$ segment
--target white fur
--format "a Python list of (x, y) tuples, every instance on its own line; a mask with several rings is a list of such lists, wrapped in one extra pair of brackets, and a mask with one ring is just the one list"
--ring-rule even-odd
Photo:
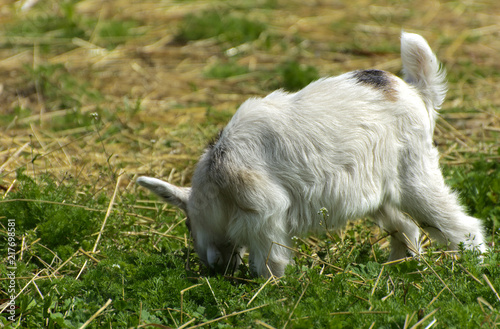
[[(419, 35), (403, 33), (401, 40), (403, 66), (407, 83), (389, 73), (378, 71), (358, 71), (316, 81), (296, 93), (274, 92), (264, 98), (253, 98), (241, 105), (215, 144), (207, 148), (196, 167), (191, 188), (181, 188), (156, 179), (140, 177), (138, 183), (185, 210), (196, 249), (202, 261), (212, 268), (223, 271), (238, 264), (242, 248), (249, 248), (251, 270), (257, 274), (282, 276), (291, 256), (289, 249), (280, 246), (291, 246), (293, 236), (320, 230), (342, 228), (349, 219), (371, 216), (386, 230), (393, 233), (391, 259), (405, 258), (408, 239), (418, 250), (419, 226), (428, 231), (433, 237), (455, 250), (462, 241), (466, 247), (485, 251), (480, 220), (465, 214), (456, 197), (445, 184), (438, 164), (439, 154), (432, 141), (436, 112), (442, 103), (446, 91), (445, 74), (425, 40)], [(324, 206), (329, 212), (327, 223), (320, 224), (322, 216), (317, 213)]]

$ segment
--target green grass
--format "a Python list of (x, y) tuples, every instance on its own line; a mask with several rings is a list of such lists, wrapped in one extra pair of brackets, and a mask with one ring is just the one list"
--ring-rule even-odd
[(126, 41), (132, 38), (140, 37), (144, 33), (139, 29), (140, 23), (133, 20), (104, 20), (106, 21), (99, 22), (98, 35), (99, 36), (98, 45), (102, 45), (109, 50), (111, 50), (122, 44)]
[[(414, 325), (425, 316), (435, 311), (423, 324), (428, 324), (435, 318), (441, 326), (468, 328), (494, 328), (500, 317), (499, 300), (487, 283), (485, 276), (495, 288), (500, 286), (498, 238), (494, 237), (495, 246), (486, 256), (482, 264), (472, 252), (463, 252), (458, 260), (431, 247), (420, 257), (392, 266), (382, 265), (389, 253), (378, 246), (371, 222), (349, 226), (343, 237), (322, 235), (316, 243), (299, 239), (296, 244), (297, 254), (294, 265), (287, 268), (286, 276), (274, 282), (248, 276), (248, 269), (242, 265), (235, 278), (211, 275), (199, 261), (190, 244), (186, 247), (183, 240), (187, 231), (178, 212), (166, 212), (162, 206), (142, 210), (131, 208), (143, 194), (123, 194), (108, 219), (93, 260), (82, 254), (79, 250), (91, 251), (109, 203), (107, 195), (94, 191), (93, 186), (81, 186), (73, 178), (58, 183), (51, 176), (41, 175), (34, 179), (18, 172), (19, 189), (2, 202), (2, 236), (7, 237), (7, 218), (15, 219), (17, 250), (22, 242), (25, 248), (22, 261), (18, 253), (16, 290), (26, 289), (16, 300), (18, 319), (10, 323), (5, 315), (0, 316), (0, 321), (8, 327), (49, 328), (78, 328), (109, 300), (110, 304), (90, 325), (94, 328), (127, 328), (148, 324), (176, 327), (189, 321), (193, 325), (211, 322), (207, 327), (254, 327), (260, 320), (274, 327), (289, 326), (295, 328), (320, 328), (367, 327), (400, 328)], [(449, 181), (461, 191), (465, 203), (484, 219), (490, 233), (500, 208), (496, 200), (500, 191), (497, 185), (488, 184), (490, 177), (499, 177), (500, 171), (497, 165), (481, 161), (475, 163), (472, 171), (449, 170)], [(0, 253), (7, 254), (6, 238), (0, 241)], [(34, 273), (48, 278), (29, 283)], [(8, 291), (8, 281), (0, 281), (1, 291)], [(137, 215), (153, 218), (155, 222), (142, 222)], [(8, 271), (5, 263), (1, 263), (0, 269), (3, 274)], [(76, 277), (86, 261), (86, 268), (81, 277)]]
[[(447, 168), (448, 174), (452, 176), (449, 180), (451, 184), (461, 191), (464, 205), (469, 209), (471, 214), (479, 218), (483, 218), (488, 232), (487, 233), (491, 235), (500, 233), (500, 163), (497, 161), (488, 161), (482, 160), (474, 163), (471, 169), (467, 170), (456, 168)], [(498, 151), (500, 155), (500, 149)]]
[(79, 1), (71, 0), (51, 4), (47, 2), (37, 5), (38, 11), (30, 11), (21, 20), (5, 25), (3, 32), (5, 39), (3, 46), (7, 47), (18, 48), (28, 47), (34, 43), (39, 47), (43, 54), (57, 52), (61, 53), (76, 48), (72, 41), (73, 37), (86, 40), (90, 38), (94, 44), (111, 50), (128, 40), (142, 35), (142, 31), (137, 29), (139, 23), (134, 20), (127, 20), (99, 19), (90, 16), (77, 14), (76, 7)]
[[(270, 90), (274, 90), (280, 88), (293, 92), (301, 89), (306, 86), (311, 82), (320, 78), (318, 71), (314, 66), (308, 65), (301, 65), (297, 60), (292, 60), (283, 63), (270, 72), (256, 72), (263, 80), (268, 79), (273, 80), (264, 87)], [(205, 77), (212, 78), (224, 79), (246, 74), (250, 72), (248, 68), (238, 64), (232, 60), (225, 62), (218, 62), (209, 67), (205, 73)]]
[(74, 9), (75, 1), (64, 1), (60, 6), (43, 8), (40, 12), (32, 15), (28, 15), (23, 19), (5, 26), (6, 41), (5, 46), (10, 47), (24, 46), (30, 44), (30, 40), (36, 39), (42, 51), (46, 53), (56, 50), (60, 52), (74, 47), (69, 45), (67, 41), (73, 38), (85, 38), (87, 33), (88, 27), (79, 17), (75, 15)]
[(97, 91), (90, 88), (86, 82), (82, 82), (79, 78), (70, 72), (61, 64), (44, 64), (33, 67), (26, 67), (27, 79), (27, 83), (33, 83), (35, 86), (35, 92), (38, 92), (40, 96), (44, 98), (52, 110), (66, 109), (71, 108), (80, 108), (86, 103), (93, 101), (97, 101), (102, 99), (102, 95)]
[[(7, 125), (13, 121), (18, 121), (23, 122), (23, 119), (33, 116), (35, 111), (33, 107), (38, 107), (40, 101), (43, 101), (45, 106), (44, 114), (51, 118), (50, 120), (51, 128), (55, 131), (86, 126), (91, 126), (92, 118), (88, 113), (82, 113), (82, 107), (102, 102), (104, 98), (99, 91), (95, 90), (89, 86), (88, 82), (84, 81), (76, 74), (67, 70), (62, 64), (42, 64), (34, 67), (24, 66), (23, 71), (23, 85), (19, 92), (21, 96), (33, 100), (33, 103), (25, 106), (17, 106), (9, 110), (5, 111), (0, 121)], [(64, 111), (54, 117), (51, 117), (51, 112)], [(27, 121), (26, 123), (20, 123), (19, 126), (28, 125)]]
[(210, 78), (227, 78), (231, 77), (245, 74), (249, 72), (248, 68), (240, 65), (232, 61), (225, 63), (216, 63), (209, 68), (206, 72), (205, 75)]
[(219, 41), (231, 45), (236, 46), (240, 44), (258, 39), (261, 34), (266, 30), (266, 25), (258, 21), (246, 18), (247, 15), (243, 12), (239, 13), (230, 12), (229, 10), (216, 10), (214, 9), (195, 14), (190, 14), (185, 17), (181, 25), (176, 40), (184, 42), (211, 38), (215, 38)]
[(290, 61), (281, 65), (281, 67), (277, 70), (280, 74), (281, 79), (281, 83), (284, 88), (289, 91), (296, 91), (301, 89), (307, 85), (311, 82), (318, 79), (320, 77), (317, 69), (312, 66), (299, 64), (297, 61)]

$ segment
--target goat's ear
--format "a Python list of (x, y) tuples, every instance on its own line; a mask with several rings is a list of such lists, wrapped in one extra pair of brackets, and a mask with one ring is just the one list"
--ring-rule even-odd
[(136, 182), (142, 186), (147, 188), (160, 197), (166, 202), (173, 205), (178, 207), (185, 211), (187, 210), (187, 204), (191, 188), (178, 187), (164, 181), (154, 178), (142, 176), (138, 178)]

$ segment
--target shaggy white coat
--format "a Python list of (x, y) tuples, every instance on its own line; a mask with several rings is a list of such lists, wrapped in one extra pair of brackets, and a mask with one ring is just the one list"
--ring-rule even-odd
[[(154, 178), (140, 177), (138, 183), (148, 188), (168, 202), (182, 208), (188, 215), (188, 223), (199, 258), (210, 267), (223, 272), (239, 263), (239, 254), (248, 247), (251, 271), (260, 276), (281, 276), (291, 257), (290, 250), (281, 246), (292, 246), (292, 237), (320, 230), (342, 228), (348, 220), (369, 216), (392, 235), (390, 260), (405, 258), (409, 241), (418, 249), (419, 226), (451, 249), (456, 249), (462, 241), (466, 247), (485, 251), (481, 222), (465, 214), (456, 197), (445, 184), (438, 162), (439, 154), (433, 143), (435, 120), (446, 93), (445, 73), (425, 40), (420, 35), (403, 33), (401, 37), (401, 54), (405, 81), (389, 73), (375, 70), (357, 71), (316, 81), (296, 93), (274, 92), (264, 98), (253, 98), (243, 103), (214, 144), (208, 147), (198, 163), (190, 188), (182, 188)], [(317, 213), (322, 207), (328, 210), (327, 222), (320, 225), (323, 216)]]

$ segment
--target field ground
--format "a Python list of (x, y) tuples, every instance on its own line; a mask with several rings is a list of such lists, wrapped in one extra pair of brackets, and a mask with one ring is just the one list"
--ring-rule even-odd
[[(500, 267), (499, 263), (500, 189), (500, 1), (449, 1), (333, 0), (179, 1), (70, 0), (0, 1), (0, 223), (0, 325), (9, 328), (197, 328), (432, 328), (500, 328)], [(188, 186), (196, 161), (208, 141), (214, 137), (246, 98), (265, 95), (279, 87), (295, 91), (318, 77), (364, 68), (382, 69), (400, 74), (399, 35), (402, 29), (424, 35), (448, 72), (449, 92), (436, 127), (435, 140), (442, 154), (441, 160), (447, 182), (458, 191), (469, 213), (484, 220), (490, 251), (481, 263), (472, 252), (449, 253), (428, 242), (425, 254), (396, 265), (387, 266), (388, 236), (369, 221), (356, 221), (342, 232), (297, 239), (296, 264), (288, 268), (286, 277), (267, 281), (249, 276), (247, 268), (242, 266), (233, 276), (210, 275), (194, 254), (182, 212), (162, 204), (133, 182), (138, 175), (146, 174)], [(14, 309), (9, 303), (12, 294), (16, 295)]]

